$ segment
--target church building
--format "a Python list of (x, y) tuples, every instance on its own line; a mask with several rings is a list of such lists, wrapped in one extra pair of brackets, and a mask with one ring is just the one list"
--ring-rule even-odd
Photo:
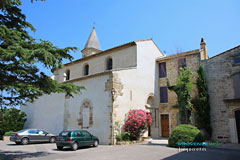
[[(42, 96), (33, 103), (29, 103), (21, 108), (27, 115), (27, 121), (24, 128), (40, 128), (49, 132), (57, 134), (64, 130), (86, 129), (93, 134), (99, 137), (100, 144), (116, 144), (117, 124), (123, 123), (129, 110), (134, 109), (139, 109), (150, 110), (153, 112), (152, 108), (159, 107), (157, 100), (159, 91), (158, 70), (158, 64), (155, 59), (159, 60), (165, 56), (152, 39), (140, 40), (131, 42), (102, 51), (96, 33), (95, 28), (93, 28), (88, 40), (82, 52), (82, 58), (66, 64), (62, 69), (54, 70), (52, 78), (61, 83), (72, 83), (86, 88), (80, 96), (76, 95), (72, 98), (66, 97), (64, 93), (47, 95)], [(157, 130), (156, 136), (161, 136)], [(151, 132), (155, 132), (153, 127)], [(159, 124), (153, 124), (157, 126)]]

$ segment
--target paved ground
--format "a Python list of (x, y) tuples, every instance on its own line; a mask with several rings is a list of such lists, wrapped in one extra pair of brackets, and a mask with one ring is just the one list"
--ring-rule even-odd
[(55, 144), (47, 144), (49, 143), (41, 144), (32, 144), (24, 146), (22, 145), (17, 145), (11, 142), (6, 142), (0, 141), (0, 160), (25, 159), (44, 159), (48, 160), (61, 159), (65, 159), (72, 160), (76, 159), (87, 160), (157, 160), (161, 159), (168, 160), (192, 160), (190, 159), (199, 160), (203, 159), (206, 160), (219, 159), (228, 160), (240, 160), (240, 150), (231, 150), (215, 148), (207, 148), (206, 151), (191, 152), (183, 151), (179, 151), (178, 149), (166, 147), (167, 140), (153, 140), (139, 144), (116, 146), (101, 145), (96, 148), (90, 148), (92, 147), (85, 148), (81, 148), (76, 151), (72, 151), (69, 149), (64, 149), (64, 151), (57, 151)]

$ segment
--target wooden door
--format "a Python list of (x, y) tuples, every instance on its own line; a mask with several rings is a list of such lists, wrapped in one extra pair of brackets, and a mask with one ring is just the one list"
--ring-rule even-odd
[(169, 115), (167, 114), (162, 114), (161, 117), (161, 123), (162, 137), (169, 137)]
[(240, 144), (240, 110), (236, 110), (238, 111), (235, 111), (235, 116), (237, 129), (238, 141)]

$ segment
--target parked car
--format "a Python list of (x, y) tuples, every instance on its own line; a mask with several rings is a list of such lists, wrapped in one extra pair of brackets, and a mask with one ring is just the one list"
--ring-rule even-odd
[(11, 134), (10, 139), (10, 141), (12, 141), (16, 143), (17, 144), (21, 144), (25, 145), (32, 142), (47, 142), (54, 143), (56, 140), (56, 135), (48, 133), (42, 130), (38, 129), (25, 129)]
[(92, 135), (92, 134), (85, 130), (76, 130), (72, 131), (63, 131), (60, 133), (56, 142), (56, 145), (59, 150), (62, 150), (64, 146), (65, 147), (69, 147), (74, 151), (78, 149), (78, 147), (83, 146), (92, 146), (97, 147), (99, 143), (99, 141), (98, 137)]

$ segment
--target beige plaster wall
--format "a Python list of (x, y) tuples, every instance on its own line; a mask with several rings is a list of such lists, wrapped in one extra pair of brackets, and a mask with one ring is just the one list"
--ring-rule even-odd
[[(21, 109), (27, 113), (27, 121), (24, 128), (38, 128), (43, 129), (51, 133), (58, 134), (64, 130), (69, 130), (86, 129), (91, 133), (99, 137), (100, 144), (110, 144), (112, 140), (111, 141), (112, 121), (112, 105), (111, 92), (105, 90), (105, 84), (109, 78), (109, 74), (74, 82), (75, 85), (85, 86), (86, 90), (83, 90), (80, 96), (76, 95), (72, 98), (65, 98), (65, 94), (59, 94), (45, 95), (36, 100), (34, 103), (28, 103), (27, 106), (22, 106)], [(80, 113), (80, 108), (85, 100), (91, 101), (92, 109), (92, 117), (93, 121), (92, 125), (89, 125), (89, 128), (83, 128), (79, 125)], [(87, 119), (83, 119), (84, 122), (89, 120)]]
[(114, 120), (122, 123), (123, 124), (129, 110), (132, 109), (140, 109), (149, 110), (145, 107), (147, 100), (150, 95), (154, 96), (156, 76), (155, 75), (156, 66), (155, 59), (158, 57), (164, 56), (163, 55), (153, 42), (152, 39), (148, 41), (141, 41), (137, 42), (137, 67), (132, 69), (117, 71), (113, 71), (113, 76), (116, 77), (122, 86), (121, 93), (116, 99), (113, 104), (114, 108)]
[(136, 46), (131, 46), (131, 47), (120, 49), (107, 54), (103, 54), (86, 60), (86, 61), (77, 62), (76, 64), (65, 67), (54, 72), (55, 77), (54, 78), (60, 82), (63, 82), (64, 78), (64, 73), (68, 68), (70, 71), (70, 80), (73, 79), (80, 78), (78, 77), (83, 77), (83, 69), (85, 64), (88, 64), (89, 66), (89, 75), (92, 75), (98, 73), (104, 72), (106, 69), (106, 61), (108, 57), (111, 57), (113, 61), (113, 70), (117, 69), (121, 69), (135, 66), (137, 65), (136, 56)]
[(36, 102), (32, 103), (28, 103), (24, 106), (21, 106), (21, 110), (25, 112), (27, 115), (27, 120), (24, 126), (24, 128), (31, 128), (42, 129), (50, 133), (57, 134), (57, 135), (63, 130), (64, 116), (64, 108), (65, 98), (64, 94), (53, 94), (49, 95), (45, 95), (34, 101)]

